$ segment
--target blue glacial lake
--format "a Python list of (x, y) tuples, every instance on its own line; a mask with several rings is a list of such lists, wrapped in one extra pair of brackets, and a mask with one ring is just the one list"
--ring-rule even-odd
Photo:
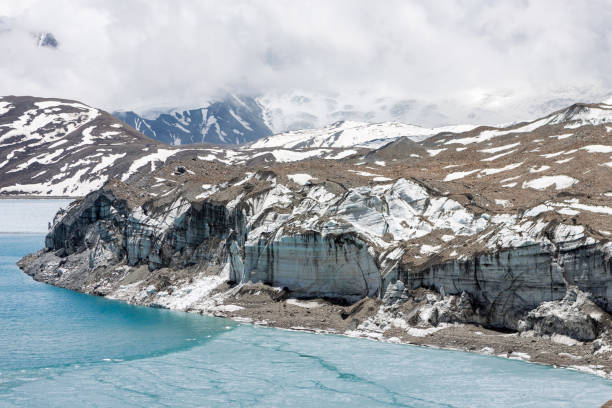
[[(44, 234), (0, 234), (0, 407), (337, 407), (597, 407), (612, 397), (612, 382), (591, 375), (494, 357), (411, 346), (379, 343), (360, 339), (292, 332), (235, 323), (228, 320), (128, 305), (105, 299), (81, 294), (35, 282), (14, 266), (19, 257), (43, 247)], [(0, 202), (0, 210), (10, 204)]]

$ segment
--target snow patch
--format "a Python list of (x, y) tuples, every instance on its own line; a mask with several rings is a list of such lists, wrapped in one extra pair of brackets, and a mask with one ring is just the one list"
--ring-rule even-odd
[(529, 181), (523, 182), (522, 188), (530, 188), (538, 190), (543, 190), (554, 185), (556, 190), (560, 190), (568, 188), (579, 182), (577, 179), (564, 175), (559, 175), (557, 176), (545, 176), (535, 179)]
[(476, 172), (480, 171), (480, 169), (474, 169), (476, 170), (472, 170), (460, 172), (456, 172), (448, 174), (444, 179), (445, 182), (452, 181), (463, 178), (467, 176)]
[(287, 175), (287, 179), (288, 178), (297, 184), (301, 185), (305, 185), (309, 183), (313, 178), (313, 177), (308, 174), (302, 173), (299, 173), (295, 174)]

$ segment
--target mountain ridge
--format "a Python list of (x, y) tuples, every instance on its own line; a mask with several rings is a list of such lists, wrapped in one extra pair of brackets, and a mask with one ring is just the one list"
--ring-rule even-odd
[[(243, 165), (247, 163), (279, 163), (315, 159), (343, 160), (360, 153), (374, 150), (417, 130), (421, 134), (413, 138), (428, 138), (418, 142), (420, 148), (403, 146), (402, 151), (416, 150), (411, 155), (439, 161), (451, 153), (482, 143), (492, 143), (497, 137), (536, 131), (540, 128), (559, 127), (559, 133), (584, 126), (593, 126), (610, 122), (608, 104), (575, 104), (534, 121), (517, 123), (505, 128), (479, 127), (460, 133), (439, 133), (435, 130), (402, 124), (368, 124), (353, 122), (338, 122), (322, 129), (297, 131), (268, 137), (247, 145), (222, 147), (212, 145), (168, 146), (149, 138), (105, 112), (76, 101), (42, 98), (6, 96), (0, 99), (0, 170), (4, 174), (0, 183), (0, 195), (81, 196), (103, 185), (105, 181), (115, 177), (126, 180), (146, 168), (154, 169), (167, 161), (181, 160), (186, 157), (232, 165)], [(393, 157), (388, 152), (384, 157)], [(462, 145), (452, 148), (452, 144)]]
[(474, 129), (474, 125), (465, 125), (445, 126), (437, 128), (427, 128), (415, 125), (393, 122), (372, 123), (349, 121), (338, 121), (319, 129), (306, 129), (277, 134), (263, 138), (252, 143), (248, 146), (255, 148), (269, 148), (274, 147), (293, 148), (336, 147), (379, 147), (391, 140), (404, 136), (416, 141), (420, 141), (442, 132), (459, 133)]
[(244, 144), (272, 134), (270, 129), (263, 119), (263, 108), (252, 98), (231, 95), (222, 100), (211, 102), (200, 108), (183, 110), (171, 110), (157, 114), (154, 118), (149, 119), (132, 111), (115, 111), (113, 115), (141, 132), (147, 136), (170, 145), (199, 144), (203, 143), (218, 144)]

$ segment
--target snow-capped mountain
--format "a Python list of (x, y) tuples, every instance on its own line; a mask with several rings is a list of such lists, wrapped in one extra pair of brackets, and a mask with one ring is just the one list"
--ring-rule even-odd
[(444, 132), (460, 133), (468, 131), (476, 127), (472, 125), (447, 126), (436, 128), (428, 128), (396, 122), (376, 123), (368, 123), (349, 121), (340, 121), (320, 129), (307, 129), (287, 132), (267, 137), (259, 140), (250, 145), (251, 148), (261, 148), (282, 147), (287, 149), (296, 148), (318, 148), (325, 147), (330, 148), (365, 147), (376, 148), (388, 143), (392, 140), (405, 136), (415, 141), (420, 141), (437, 134)]
[[(414, 140), (422, 140), (427, 137), (443, 132), (463, 132), (476, 127), (471, 125), (446, 126), (435, 128), (428, 128), (396, 122), (372, 123), (365, 121), (343, 120), (351, 115), (338, 112), (327, 117), (337, 116), (344, 118), (321, 128), (316, 126), (318, 121), (293, 121), (294, 117), (281, 118), (285, 113), (274, 109), (265, 103), (271, 103), (272, 99), (261, 97), (256, 99), (230, 95), (222, 101), (211, 102), (203, 108), (195, 109), (164, 110), (151, 111), (138, 114), (132, 111), (114, 113), (115, 116), (153, 139), (172, 145), (179, 145), (205, 143), (216, 144), (243, 144), (252, 143), (251, 148), (266, 148), (275, 147), (292, 148), (369, 146), (374, 147), (387, 143), (391, 139), (403, 136), (407, 136)], [(284, 131), (299, 126), (299, 130)], [(272, 130), (283, 130), (273, 135)]]
[(254, 141), (262, 137), (269, 136), (272, 132), (265, 122), (261, 105), (252, 98), (242, 96), (230, 95), (223, 100), (208, 103), (203, 107), (196, 109), (175, 110), (159, 113), (153, 116), (140, 114), (131, 111), (114, 113), (115, 116), (144, 134), (154, 139), (170, 145), (180, 145), (204, 143), (215, 144), (241, 144)]
[[(332, 146), (331, 139), (323, 134), (342, 132), (344, 141), (335, 142), (336, 147), (365, 143), (370, 140), (381, 139), (380, 143), (386, 143), (383, 139), (404, 136), (417, 140), (442, 132), (463, 132), (475, 127), (470, 125), (422, 126), (427, 124), (456, 123), (459, 117), (468, 118), (468, 123), (486, 124), (491, 126), (501, 122), (507, 123), (497, 127), (506, 127), (511, 123), (516, 123), (516, 118), (508, 115), (496, 115), (501, 120), (483, 123), (482, 117), (496, 117), (486, 106), (474, 108), (450, 101), (443, 105), (434, 105), (414, 99), (387, 97), (373, 97), (369, 95), (330, 94), (297, 91), (280, 93), (269, 92), (254, 98), (229, 94), (224, 99), (214, 100), (194, 109), (162, 109), (143, 111), (116, 111), (114, 115), (151, 138), (172, 145), (207, 143), (216, 144), (246, 144), (265, 138), (273, 139), (264, 146), (298, 146), (292, 141), (301, 138), (314, 138), (312, 146)], [(521, 103), (509, 107), (508, 112), (526, 112), (524, 119), (544, 117), (548, 112), (564, 108), (572, 103), (572, 99), (560, 97), (551, 100), (535, 101), (530, 104)], [(447, 108), (454, 114), (447, 115), (442, 112)], [(360, 137), (349, 136), (358, 132)], [(604, 94), (604, 99), (609, 98), (609, 94)], [(283, 137), (288, 143), (281, 142)], [(379, 138), (375, 134), (384, 134)], [(275, 135), (284, 134), (282, 138)], [(305, 147), (308, 143), (299, 144)]]
[(339, 159), (345, 156), (335, 149), (290, 150), (286, 149), (223, 149), (208, 145), (170, 146), (149, 138), (106, 112), (75, 101), (24, 96), (0, 96), (0, 196), (62, 196), (79, 197), (99, 188), (109, 179), (116, 178), (124, 181), (141, 172), (149, 172), (169, 161), (187, 158), (226, 165), (243, 165), (249, 162), (292, 162), (314, 157), (321, 158)]
[(79, 196), (103, 185), (109, 177), (117, 177), (127, 171), (132, 161), (143, 156), (145, 152), (156, 148), (158, 143), (145, 137), (105, 112), (75, 101), (27, 97), (8, 96), (0, 98), (0, 195), (20, 194), (24, 195)]
[[(574, 135), (612, 129), (612, 104), (577, 104), (534, 121), (515, 124), (501, 128), (485, 127), (473, 128), (449, 127), (430, 129), (396, 123), (367, 124), (352, 122), (340, 122), (322, 129), (290, 132), (263, 139), (249, 145), (220, 147), (208, 145), (169, 146), (149, 138), (105, 112), (76, 101), (27, 97), (0, 97), (0, 194), (7, 196), (31, 195), (36, 196), (81, 196), (100, 187), (111, 178), (127, 181), (152, 171), (166, 163), (188, 159), (198, 162), (212, 163), (225, 168), (235, 166), (246, 171), (252, 166), (265, 166), (299, 162), (347, 161), (359, 156), (364, 163), (392, 162), (396, 160), (427, 160), (428, 173), (440, 175), (441, 179), (466, 179), (509, 171), (520, 167), (513, 161), (523, 142), (511, 143), (507, 146), (495, 146), (496, 142), (514, 135), (545, 141), (547, 150), (554, 145), (562, 146), (569, 152), (576, 149), (564, 145), (575, 140)], [(490, 155), (468, 165), (452, 164), (458, 153), (470, 159), (479, 156), (482, 151)], [(538, 160), (545, 146), (537, 146), (525, 153)], [(377, 171), (352, 169), (361, 174), (387, 178)], [(567, 165), (557, 168), (546, 163), (541, 171), (561, 172)], [(505, 168), (487, 169), (486, 165), (501, 163), (510, 160)], [(602, 142), (602, 152), (610, 148)]]
[(612, 122), (612, 104), (606, 103), (599, 104), (575, 104), (566, 109), (561, 110), (548, 116), (543, 119), (547, 124), (559, 124), (566, 123), (565, 128), (575, 128), (587, 125), (598, 125)]

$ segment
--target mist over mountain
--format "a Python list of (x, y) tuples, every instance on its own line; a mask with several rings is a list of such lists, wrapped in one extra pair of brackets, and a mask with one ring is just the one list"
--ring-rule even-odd
[[(473, 123), (493, 125), (522, 119), (532, 119), (575, 102), (596, 103), (609, 99), (612, 86), (608, 62), (612, 60), (612, 10), (606, 0), (593, 0), (587, 8), (574, 3), (549, 1), (498, 3), (475, 1), (472, 5), (395, 1), (375, 5), (362, 1), (317, 2), (317, 7), (273, 1), (204, 2), (76, 2), (65, 8), (61, 1), (30, 1), (0, 4), (0, 45), (5, 63), (1, 68), (0, 87), (4, 94), (43, 96), (85, 101), (108, 111), (132, 111), (139, 115), (152, 107), (161, 107), (166, 112), (203, 108), (211, 101), (223, 101), (226, 94), (245, 95), (258, 100), (268, 113), (265, 120), (273, 133), (326, 126), (340, 120), (371, 122), (393, 121), (428, 127)], [(52, 33), (55, 42), (48, 36), (39, 38), (36, 33)]]
[[(366, 94), (357, 95), (350, 93), (325, 93), (301, 90), (295, 90), (288, 92), (269, 92), (255, 97), (228, 93), (224, 96), (189, 107), (178, 108), (164, 107), (152, 109), (148, 108), (113, 112), (115, 116), (146, 135), (167, 144), (178, 145), (203, 143), (222, 144), (240, 144), (249, 143), (275, 134), (312, 129), (330, 128), (339, 122), (352, 122), (351, 127), (357, 122), (363, 125), (393, 122), (404, 128), (402, 136), (432, 135), (432, 129), (466, 130), (477, 125), (499, 126), (514, 123), (520, 117), (522, 121), (537, 119), (553, 111), (565, 108), (575, 102), (568, 91), (553, 99), (539, 98), (517, 104), (507, 112), (496, 112), (491, 109), (480, 108), (476, 109), (456, 103), (450, 103), (435, 105), (414, 99), (386, 97), (376, 97)], [(585, 90), (583, 102), (605, 101), (612, 98), (612, 93), (599, 92), (598, 96)], [(462, 110), (462, 117), (469, 119), (465, 122), (456, 122), (457, 116), (445, 113), (446, 108), (450, 112)], [(386, 129), (397, 136), (398, 127), (392, 126)], [(527, 112), (522, 116), (508, 116), (513, 112)]]

